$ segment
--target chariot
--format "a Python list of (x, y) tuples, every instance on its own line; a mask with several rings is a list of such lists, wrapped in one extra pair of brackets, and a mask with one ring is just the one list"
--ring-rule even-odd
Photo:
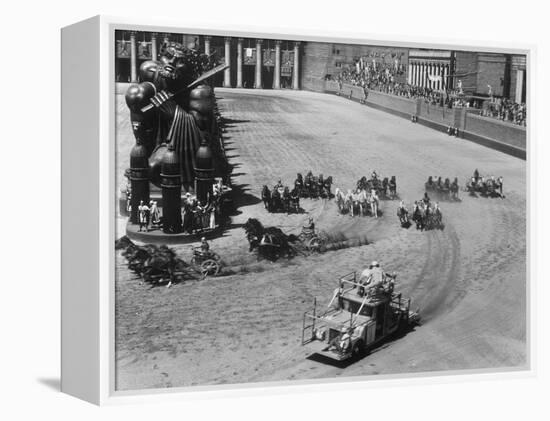
[(315, 229), (306, 227), (302, 227), (302, 231), (298, 236), (299, 240), (303, 243), (305, 247), (308, 251), (312, 251), (319, 252), (323, 246), (325, 246), (327, 242), (327, 235), (323, 232), (316, 233)]
[(191, 260), (191, 264), (197, 271), (201, 273), (203, 277), (210, 276), (214, 276), (218, 274), (221, 268), (221, 258), (217, 253), (209, 251), (204, 251), (199, 247), (193, 247), (193, 256)]

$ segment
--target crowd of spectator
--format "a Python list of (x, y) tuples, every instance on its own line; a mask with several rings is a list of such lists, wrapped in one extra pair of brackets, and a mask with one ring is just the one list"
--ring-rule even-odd
[[(207, 202), (199, 202), (196, 196), (187, 193), (182, 197), (181, 218), (181, 231), (189, 234), (201, 232), (205, 230), (216, 228), (217, 222), (221, 215), (220, 202), (223, 186), (220, 180), (219, 182), (213, 185), (212, 194), (209, 195)], [(149, 232), (149, 231), (162, 228), (162, 209), (159, 208), (156, 201), (151, 200), (148, 204), (141, 201), (138, 207), (138, 213), (139, 231)], [(126, 189), (126, 195), (127, 199), (126, 208), (127, 212), (131, 214), (131, 190), (129, 184)]]
[(405, 67), (399, 64), (376, 63), (360, 66), (356, 63), (355, 67), (345, 69), (333, 79), (337, 81), (341, 91), (344, 83), (363, 88), (366, 97), (369, 91), (376, 91), (412, 99), (423, 98), (427, 104), (449, 108), (462, 107), (479, 109), (481, 115), (526, 126), (526, 105), (517, 103), (505, 98), (498, 98), (491, 95), (485, 100), (478, 98), (464, 97), (461, 87), (453, 90), (437, 90), (427, 87), (413, 85), (397, 81), (397, 76), (405, 76)]
[(503, 121), (511, 122), (522, 126), (526, 126), (527, 112), (525, 103), (517, 103), (505, 98), (498, 98), (490, 97), (492, 98), (484, 102), (484, 107), (482, 108), (481, 115), (494, 118), (497, 118)]

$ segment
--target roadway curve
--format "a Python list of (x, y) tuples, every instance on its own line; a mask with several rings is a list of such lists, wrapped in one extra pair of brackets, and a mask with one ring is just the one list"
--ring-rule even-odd
[[(450, 370), (518, 368), (526, 366), (526, 162), (467, 141), (459, 140), (408, 121), (337, 97), (309, 92), (237, 90), (217, 90), (221, 113), (227, 120), (227, 153), (234, 167), (233, 182), (240, 194), (238, 214), (232, 218), (233, 227), (211, 245), (224, 259), (231, 275), (164, 288), (150, 289), (132, 278), (119, 255), (116, 305), (117, 387), (121, 389), (220, 384)], [(461, 193), (461, 203), (442, 203), (445, 230), (424, 232), (401, 229), (395, 215), (397, 202), (382, 202), (383, 217), (376, 219), (339, 216), (333, 202), (304, 200), (303, 207), (314, 216), (318, 228), (367, 238), (371, 244), (275, 263), (256, 263), (248, 251), (241, 224), (249, 217), (258, 217), (265, 225), (278, 225), (288, 232), (297, 232), (308, 215), (268, 215), (257, 200), (262, 184), (273, 185), (279, 178), (290, 185), (298, 172), (311, 171), (334, 176), (335, 186), (346, 189), (355, 185), (356, 180), (375, 169), (380, 175), (397, 177), (399, 195), (409, 203), (423, 195), (423, 184), (428, 175), (457, 176), (462, 184), (477, 166), (481, 174), (503, 175), (506, 199), (473, 198)], [(400, 339), (385, 344), (361, 360), (347, 366), (336, 366), (309, 359), (300, 344), (302, 315), (315, 297), (325, 305), (335, 287), (337, 277), (353, 270), (362, 270), (373, 258), (381, 261), (385, 269), (398, 271), (398, 288), (413, 299), (413, 308), (420, 307), (424, 324)], [(132, 143), (122, 98), (119, 98), (118, 152), (123, 160)], [(180, 246), (177, 251), (188, 260), (190, 247)]]

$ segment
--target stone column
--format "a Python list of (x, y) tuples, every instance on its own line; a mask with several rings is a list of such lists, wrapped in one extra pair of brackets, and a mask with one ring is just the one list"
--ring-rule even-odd
[(409, 84), (413, 84), (411, 83), (412, 77), (412, 64), (409, 63), (408, 68), (408, 74), (407, 83)]
[(230, 53), (231, 39), (230, 37), (226, 37), (225, 40), (225, 64), (230, 66), (224, 70), (224, 79), (223, 86), (226, 87), (231, 87), (231, 57)]
[(262, 50), (261, 46), (263, 41), (264, 40), (258, 39), (256, 41), (256, 58), (255, 79), (255, 83), (254, 87), (257, 89), (262, 89), (263, 85), (262, 84)]
[(136, 37), (136, 33), (137, 32), (134, 31), (130, 32), (130, 62), (131, 78), (131, 82), (133, 83), (137, 82), (137, 54)]
[(273, 89), (280, 89), (281, 66), (281, 45), (282, 41), (280, 40), (276, 40), (275, 43), (275, 61), (274, 76)]
[(237, 45), (237, 76), (236, 87), (238, 88), (242, 88), (242, 84), (243, 68), (242, 69), (243, 63), (243, 40), (242, 38), (238, 38)]
[(431, 64), (427, 64), (426, 73), (426, 83), (428, 88), (431, 88), (431, 81), (429, 77), (431, 74), (432, 65)]
[(426, 87), (427, 84), (426, 81), (428, 78), (428, 63), (424, 63), (422, 71), (422, 86)]
[(157, 33), (151, 33), (151, 58), (154, 62), (155, 61), (158, 59), (158, 54), (157, 37)]
[(206, 55), (210, 55), (210, 50), (211, 38), (213, 37), (209, 36), (204, 36), (204, 52)]
[(293, 74), (292, 87), (295, 91), (299, 89), (299, 48), (300, 42), (295, 42), (294, 47), (294, 59)]
[(516, 81), (515, 102), (518, 103), (522, 103), (523, 91), (523, 84), (524, 70), (522, 70), (518, 69), (516, 75)]

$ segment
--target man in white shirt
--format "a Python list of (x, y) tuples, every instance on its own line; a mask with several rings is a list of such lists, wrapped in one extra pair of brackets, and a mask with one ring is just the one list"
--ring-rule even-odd
[(149, 208), (143, 201), (140, 201), (140, 205), (138, 206), (139, 224), (139, 232), (141, 232), (143, 228), (144, 227), (145, 227), (145, 231), (149, 231), (147, 226), (148, 222), (148, 218)]
[(386, 283), (388, 278), (392, 281), (395, 279), (395, 274), (385, 273), (382, 269), (377, 261), (373, 261), (370, 265), (368, 269), (366, 269), (362, 272), (359, 280), (359, 284), (363, 285), (370, 290), (374, 290), (382, 286)]

